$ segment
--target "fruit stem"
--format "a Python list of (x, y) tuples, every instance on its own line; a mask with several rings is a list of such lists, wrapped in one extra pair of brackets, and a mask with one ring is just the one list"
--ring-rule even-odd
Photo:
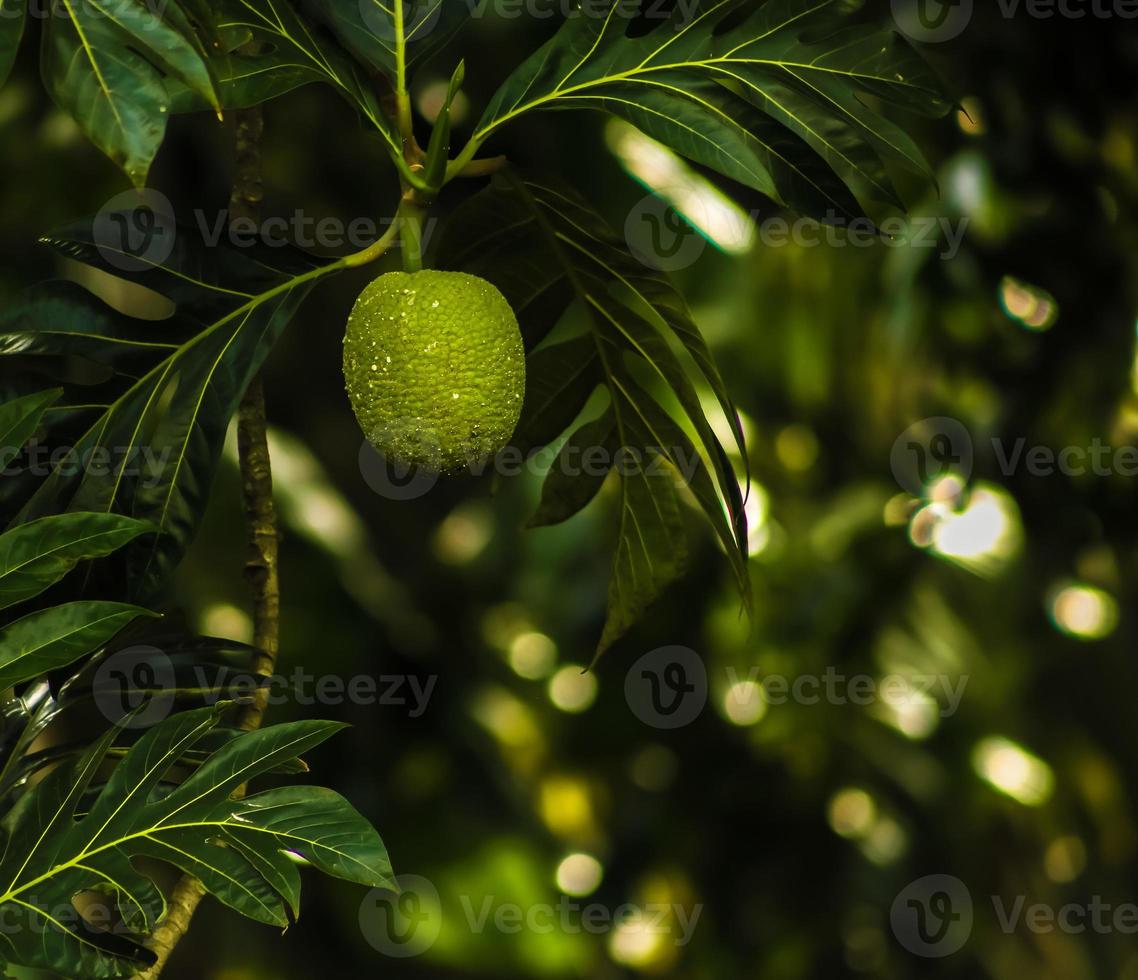
[(404, 197), (397, 212), (396, 219), (401, 241), (404, 272), (416, 272), (422, 270), (422, 225), (425, 208), (416, 201), (413, 193)]

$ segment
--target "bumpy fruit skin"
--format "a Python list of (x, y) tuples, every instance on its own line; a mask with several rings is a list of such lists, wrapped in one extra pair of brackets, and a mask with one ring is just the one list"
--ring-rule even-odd
[(426, 270), (413, 273), (391, 272), (378, 277), (361, 292), (349, 317), (344, 340), (344, 374), (350, 402), (366, 437), (386, 458), (440, 472), (456, 472), (497, 453), (507, 444), (517, 425), (525, 392), (525, 356), (517, 319), (504, 296), (488, 281), (462, 272)]

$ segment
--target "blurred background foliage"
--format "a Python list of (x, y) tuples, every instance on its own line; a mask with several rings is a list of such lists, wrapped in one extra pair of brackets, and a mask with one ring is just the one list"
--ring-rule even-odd
[[(614, 509), (604, 497), (561, 528), (523, 532), (539, 479), (449, 480), (413, 502), (388, 501), (368, 488), (357, 465), (361, 439), (344, 394), (339, 364), (342, 323), (368, 272), (323, 285), (273, 355), (266, 375), (277, 487), (284, 527), (282, 672), (438, 678), (420, 716), (407, 705), (282, 705), (273, 720), (320, 714), (355, 726), (311, 760), (321, 782), (341, 789), (382, 831), (397, 871), (428, 876), (443, 896), (440, 940), (418, 959), (382, 961), (359, 927), (360, 892), (308, 875), (302, 919), (283, 937), (206, 906), (166, 976), (228, 980), (286, 977), (763, 977), (1138, 977), (1138, 948), (1129, 935), (1003, 933), (985, 895), (1045, 902), (1136, 901), (1138, 755), (1134, 729), (1138, 510), (1134, 476), (1004, 474), (992, 445), (1131, 446), (1138, 435), (1138, 366), (1135, 362), (1138, 36), (1130, 22), (1005, 19), (988, 3), (958, 39), (926, 49), (968, 112), (924, 128), (919, 140), (937, 166), (940, 192), (912, 202), (914, 213), (970, 222), (958, 254), (903, 248), (765, 247), (736, 222), (679, 275), (740, 408), (750, 440), (754, 626), (741, 619), (726, 563), (693, 514), (693, 570), (591, 673), (583, 674), (602, 622)], [(97, 210), (125, 181), (41, 93), (29, 44), (1, 95), (0, 300), (65, 269), (33, 245), (37, 235)], [(378, 144), (331, 93), (306, 88), (267, 109), (265, 213), (368, 218), (392, 213), (394, 180)], [(525, 119), (500, 146), (514, 160), (573, 179), (619, 229), (652, 180), (600, 116), (552, 114)], [(249, 639), (238, 485), (231, 451), (200, 538), (181, 570), (168, 607), (204, 633)], [(565, 890), (611, 909), (629, 901), (703, 906), (690, 945), (628, 929), (599, 934), (471, 932), (458, 900), (554, 904)], [(763, 703), (746, 678), (824, 674), (829, 667), (845, 675), (936, 674), (967, 684), (957, 713), (917, 697), (904, 707)], [(464, 134), (502, 75), (552, 31), (557, 21), (485, 17), (419, 75), (414, 96), (429, 116), (459, 51), (468, 61)], [(890, 933), (889, 906), (908, 882), (932, 872), (957, 875), (977, 899), (976, 929), (963, 951), (944, 959), (914, 959)], [(688, 727), (660, 732), (637, 720), (623, 697), (624, 673), (643, 652), (674, 643), (700, 652), (710, 676), (709, 707)], [(151, 180), (184, 214), (226, 206), (231, 128), (204, 116), (175, 119)], [(974, 466), (909, 495), (890, 472), (892, 444), (917, 419), (957, 418), (972, 435)], [(769, 203), (728, 187), (744, 211), (775, 215)]]

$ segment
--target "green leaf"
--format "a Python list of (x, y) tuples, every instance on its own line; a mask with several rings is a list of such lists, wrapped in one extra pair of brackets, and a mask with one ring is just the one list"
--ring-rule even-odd
[(136, 618), (157, 615), (136, 606), (113, 602), (93, 601), (78, 601), (64, 604), (27, 615), (0, 631), (0, 689), (11, 687), (68, 665), (97, 649)]
[(0, 0), (0, 87), (4, 84), (13, 66), (22, 36), (26, 17), (27, 0)]
[(37, 430), (48, 408), (57, 401), (64, 392), (60, 387), (31, 394), (0, 405), (0, 470), (4, 470)]
[[(162, 631), (132, 629), (128, 636), (108, 642), (97, 654), (82, 661), (75, 673), (60, 684), (37, 683), (25, 689), (21, 697), (5, 704), (3, 757), (11, 760), (0, 777), (0, 813), (4, 812), (12, 796), (26, 789), (27, 781), (46, 766), (77, 757), (89, 747), (90, 738), (76, 740), (74, 736), (84, 730), (94, 711), (121, 710), (121, 722), (132, 705), (159, 703), (156, 711), (185, 710), (250, 696), (250, 668), (256, 652), (251, 646), (224, 639), (178, 635)], [(178, 764), (183, 768), (194, 768), (239, 733), (220, 726), (184, 754)], [(113, 681), (113, 689), (106, 691), (108, 665), (113, 657), (128, 668)], [(291, 760), (276, 767), (273, 772), (295, 774), (309, 771), (301, 760)], [(37, 742), (51, 746), (46, 749), (29, 750)]]
[[(209, 61), (218, 81), (219, 100), (224, 109), (249, 107), (278, 97), (305, 84), (320, 83), (329, 85), (369, 120), (393, 154), (402, 154), (402, 145), (396, 130), (377, 102), (373, 84), (364, 71), (335, 42), (321, 37), (319, 31), (304, 18), (295, 4), (274, 0), (218, 0), (216, 14), (222, 45)], [(191, 88), (174, 86), (172, 90), (172, 110), (176, 112), (198, 111), (208, 106)], [(356, 10), (356, 3), (342, 5)]]
[[(636, 623), (667, 586), (684, 574), (687, 556), (686, 532), (681, 516), (675, 480), (669, 472), (654, 472), (648, 467), (639, 464), (621, 479), (620, 524), (608, 595), (608, 612), (595, 657), (599, 656)], [(649, 421), (655, 402), (629, 379), (611, 378), (613, 390), (612, 405), (618, 443), (624, 447), (649, 447), (658, 438)]]
[[(545, 180), (502, 171), (488, 188), (464, 204), (443, 236), (439, 258), (446, 267), (463, 267), (487, 276), (509, 296), (542, 295), (565, 285), (584, 307), (591, 323), (588, 335), (543, 348), (528, 356), (530, 386), (519, 427), (519, 441), (526, 447), (547, 443), (579, 414), (600, 379), (609, 390), (611, 415), (580, 428), (563, 448), (550, 473), (534, 523), (545, 524), (571, 516), (593, 497), (604, 478), (564, 464), (566, 455), (587, 449), (586, 439), (640, 459), (621, 474), (621, 519), (607, 621), (598, 654), (614, 642), (681, 571), (686, 547), (675, 486), (678, 478), (689, 488), (725, 548), (745, 604), (750, 598), (742, 492), (729, 458), (705, 415), (696, 384), (700, 377), (718, 401), (747, 469), (741, 426), (719, 371), (684, 301), (664, 275), (637, 262), (603, 220), (574, 192)], [(656, 376), (696, 435), (699, 449), (650, 392), (632, 381), (632, 364)]]
[(451, 125), (451, 109), (452, 103), (463, 83), (465, 76), (465, 63), (461, 60), (452, 75), (444, 102), (434, 122), (424, 164), (424, 183), (431, 192), (436, 192), (441, 187), (446, 173), (449, 157)]
[(537, 508), (527, 525), (532, 528), (556, 524), (567, 520), (581, 510), (596, 496), (608, 475), (619, 446), (615, 437), (616, 432), (614, 412), (609, 407), (600, 417), (582, 425), (572, 433), (562, 446), (552, 465), (550, 473), (543, 483), (541, 499)]
[(114, 514), (72, 513), (51, 516), (20, 526), (0, 536), (0, 610), (33, 597), (64, 577), (79, 561), (103, 556), (116, 550), (137, 537), (154, 529), (146, 523)]
[[(74, 976), (127, 977), (154, 960), (142, 943), (161, 921), (166, 903), (155, 883), (133, 863), (138, 858), (158, 859), (196, 877), (215, 898), (252, 920), (285, 927), (299, 900), (299, 877), (287, 854), (298, 855), (328, 874), (371, 887), (392, 887), (391, 868), (383, 843), (365, 819), (337, 794), (322, 788), (290, 787), (234, 798), (238, 787), (320, 744), (343, 726), (331, 722), (306, 721), (274, 726), (230, 739), (177, 787), (158, 793), (178, 762), (219, 727), (219, 711), (210, 708), (176, 714), (144, 734), (115, 767), (84, 816), (77, 813), (80, 801), (88, 794), (116, 736), (113, 729), (74, 764), (53, 770), (7, 817), (8, 844), (0, 868), (0, 903), (13, 927), (1, 952), (8, 962)], [(106, 893), (122, 913), (130, 934), (95, 933), (76, 916), (58, 915), (81, 890)]]
[(137, 186), (143, 186), (165, 132), (169, 101), (163, 72), (169, 73), (216, 108), (219, 104), (213, 78), (196, 44), (146, 5), (129, 0), (61, 0), (44, 23), (41, 66), (47, 89), (58, 104), (72, 115), (88, 138), (120, 166)]
[[(884, 162), (897, 163), (927, 175), (931, 172), (916, 146), (904, 132), (869, 105), (866, 96), (912, 111), (941, 116), (952, 107), (938, 80), (922, 59), (892, 31), (848, 24), (849, 0), (772, 0), (756, 6), (741, 0), (705, 0), (679, 5), (665, 19), (656, 5), (633, 0), (603, 0), (567, 19), (558, 33), (514, 72), (492, 98), (473, 136), (478, 145), (508, 122), (538, 109), (597, 108), (618, 115), (683, 155), (801, 211), (825, 218), (857, 216), (865, 206), (899, 203)], [(650, 25), (648, 32), (631, 37), (626, 32), (635, 16)]]
[[(316, 5), (323, 19), (352, 54), (380, 71), (393, 83), (397, 78), (401, 46), (405, 63), (408, 67), (428, 56), (448, 41), (472, 14), (475, 4), (464, 0), (364, 0), (360, 2), (342, 3), (337, 0), (317, 0)], [(397, 21), (396, 4), (401, 5), (401, 16)]]
[(591, 336), (585, 335), (564, 342), (543, 347), (527, 358), (526, 389), (520, 422), (511, 443), (525, 452), (549, 444), (572, 423), (591, 394), (602, 381), (596, 345)]
[[(173, 316), (159, 323), (133, 322), (82, 291), (48, 284), (0, 318), (0, 353), (71, 354), (81, 345), (85, 357), (113, 369), (109, 402), (91, 406), (81, 387), (63, 405), (74, 410), (77, 421), (55, 441), (68, 447), (20, 509), (17, 520), (25, 522), (63, 510), (125, 514), (152, 525), (157, 535), (126, 550), (132, 596), (148, 597), (160, 587), (194, 536), (217, 466), (226, 429), (240, 398), (314, 280), (335, 266), (317, 267), (286, 249), (240, 250), (209, 248), (191, 229), (179, 229), (172, 253), (159, 264), (136, 255), (142, 271), (128, 272), (110, 262), (93, 240), (91, 223), (82, 223), (48, 241), (68, 256), (161, 291), (178, 305)], [(76, 465), (100, 454), (107, 466)], [(123, 364), (124, 351), (130, 351), (131, 364)], [(139, 343), (148, 330), (151, 341)], [(306, 269), (290, 276), (286, 270)]]

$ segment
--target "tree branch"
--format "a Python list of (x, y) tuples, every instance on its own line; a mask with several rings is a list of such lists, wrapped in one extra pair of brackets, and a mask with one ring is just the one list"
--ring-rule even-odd
[[(253, 379), (240, 405), (238, 419), (238, 445), (246, 520), (249, 533), (249, 553), (245, 567), (245, 576), (253, 591), (254, 655), (253, 671), (262, 678), (272, 677), (279, 650), (279, 621), (280, 599), (278, 565), (279, 534), (272, 492), (271, 464), (267, 439), (267, 424), (262, 380), (259, 375)], [(251, 701), (240, 708), (237, 725), (247, 731), (255, 730), (261, 726), (270, 687), (264, 685), (257, 688)]]
[[(253, 669), (260, 677), (272, 676), (279, 647), (278, 529), (272, 495), (272, 481), (262, 380), (259, 375), (253, 379), (243, 397), (238, 413), (238, 447), (244, 507), (249, 539), (245, 576), (253, 591), (254, 655)], [(229, 221), (257, 217), (263, 196), (260, 140), (263, 130), (263, 114), (259, 106), (236, 112), (235, 171), (229, 205)], [(152, 935), (148, 945), (158, 958), (152, 967), (137, 975), (142, 980), (156, 980), (187, 928), (206, 890), (194, 876), (184, 875), (178, 882), (169, 901), (167, 914)], [(267, 702), (268, 686), (259, 687), (250, 702), (239, 708), (237, 726), (249, 732), (260, 727)]]

